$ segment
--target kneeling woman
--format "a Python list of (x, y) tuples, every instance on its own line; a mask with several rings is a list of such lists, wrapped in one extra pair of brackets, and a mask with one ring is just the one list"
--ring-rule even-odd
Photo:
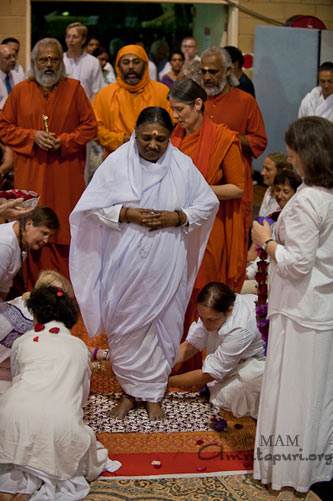
[(197, 301), (197, 311), (200, 319), (192, 324), (186, 339), (180, 346), (176, 364), (188, 360), (200, 351), (206, 349), (207, 355), (202, 368), (179, 375), (170, 376), (168, 387), (200, 385), (209, 383), (210, 397), (210, 402), (218, 407), (231, 411), (236, 417), (247, 416), (257, 417), (264, 364), (265, 359), (262, 339), (256, 325), (255, 304), (257, 296), (250, 294), (242, 295), (234, 293), (228, 286), (222, 283), (212, 282), (207, 285), (200, 291)]
[(88, 333), (93, 337), (105, 330), (108, 336), (112, 368), (126, 395), (112, 414), (120, 419), (134, 406), (136, 398), (145, 401), (150, 419), (164, 418), (160, 403), (166, 388), (168, 377), (176, 358), (183, 329), (183, 318), (217, 210), (218, 200), (190, 159), (170, 144), (172, 124), (169, 114), (163, 108), (151, 107), (143, 110), (138, 118), (135, 131), (130, 140), (107, 158), (97, 171), (70, 217), (72, 237), (70, 255), (70, 268), (71, 278)]
[(84, 498), (89, 492), (89, 486), (85, 479), (92, 481), (107, 467), (110, 471), (119, 467), (119, 463), (112, 464), (107, 458), (108, 452), (96, 440), (93, 430), (83, 423), (83, 415), (82, 406), (88, 398), (90, 373), (89, 367), (90, 357), (88, 350), (83, 341), (71, 335), (69, 329), (75, 324), (78, 314), (73, 300), (59, 288), (51, 286), (42, 286), (33, 290), (27, 302), (27, 307), (34, 316), (35, 327), (15, 341), (12, 347), (11, 364), (13, 379), (12, 386), (0, 397), (0, 477), (1, 499), (16, 499), (15, 493), (22, 493), (21, 499), (39, 499), (44, 500), (59, 499), (78, 500)]

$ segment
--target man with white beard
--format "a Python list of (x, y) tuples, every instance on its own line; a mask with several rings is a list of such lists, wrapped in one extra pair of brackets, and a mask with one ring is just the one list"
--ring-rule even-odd
[(246, 238), (244, 255), (245, 259), (243, 265), (245, 270), (249, 232), (252, 220), (253, 191), (252, 174), (252, 160), (262, 154), (266, 147), (267, 140), (263, 118), (258, 105), (254, 97), (236, 87), (239, 82), (232, 72), (232, 62), (229, 54), (225, 49), (218, 47), (210, 47), (202, 53), (200, 66), (201, 84), (208, 96), (205, 105), (205, 111), (209, 118), (219, 124), (226, 124), (233, 130), (238, 132), (242, 150), (242, 155), (246, 171), (246, 183), (242, 198), (245, 214), (245, 232)]
[(57, 236), (40, 251), (30, 252), (29, 267), (30, 275), (25, 286), (33, 285), (38, 275), (40, 269), (53, 269), (68, 277), (68, 260), (70, 236), (68, 218), (85, 187), (84, 176), (86, 145), (97, 133), (97, 125), (91, 105), (79, 81), (66, 77), (62, 47), (56, 39), (44, 38), (34, 46), (31, 56), (31, 68), (28, 79), (16, 85), (12, 90), (0, 115), (0, 139), (15, 152), (14, 165), (14, 188), (34, 190), (40, 197), (40, 204), (52, 208), (59, 218), (61, 226)]

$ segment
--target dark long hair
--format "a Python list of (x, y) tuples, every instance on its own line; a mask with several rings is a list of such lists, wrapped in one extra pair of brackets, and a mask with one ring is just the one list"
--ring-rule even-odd
[(319, 186), (329, 188), (333, 188), (333, 124), (328, 120), (324, 118), (315, 116), (307, 116), (299, 119), (291, 123), (285, 134), (285, 139), (287, 146), (298, 154), (302, 163), (302, 168), (304, 172), (304, 183), (308, 185)]
[(225, 284), (218, 282), (210, 282), (201, 290), (199, 294), (197, 299), (197, 303), (212, 309), (219, 312), (227, 313), (230, 307), (234, 304), (236, 297), (236, 293)]

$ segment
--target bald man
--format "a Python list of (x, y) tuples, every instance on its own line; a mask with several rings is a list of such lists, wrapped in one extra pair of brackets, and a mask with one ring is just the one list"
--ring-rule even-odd
[(9, 94), (14, 86), (18, 83), (23, 80), (22, 76), (13, 71), (15, 67), (16, 63), (16, 54), (14, 49), (7, 45), (1, 43), (0, 48), (0, 109), (2, 109)]

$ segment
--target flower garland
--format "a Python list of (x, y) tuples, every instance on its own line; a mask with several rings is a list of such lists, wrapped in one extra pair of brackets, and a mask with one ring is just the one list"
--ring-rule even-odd
[[(257, 263), (257, 271), (255, 277), (258, 284), (258, 297), (255, 308), (256, 314), (257, 327), (261, 335), (264, 342), (264, 353), (266, 356), (268, 339), (269, 323), (269, 319), (267, 318), (268, 308), (268, 290), (267, 279), (269, 262), (267, 252), (260, 247), (256, 245), (256, 252), (259, 259)], [(260, 223), (261, 225), (265, 219), (271, 225), (276, 222), (276, 221), (280, 212), (275, 212), (266, 218), (261, 216), (254, 219)]]
[(267, 276), (267, 272), (269, 264), (267, 260), (268, 257), (266, 251), (265, 251), (259, 247), (256, 247), (257, 254), (260, 259), (257, 264), (257, 271), (255, 277), (258, 284), (258, 298), (256, 301), (256, 308), (255, 306), (256, 315), (257, 327), (264, 341), (264, 352), (266, 356), (267, 347), (269, 324), (269, 320), (267, 317), (268, 309), (268, 305), (267, 298), (268, 300)]

